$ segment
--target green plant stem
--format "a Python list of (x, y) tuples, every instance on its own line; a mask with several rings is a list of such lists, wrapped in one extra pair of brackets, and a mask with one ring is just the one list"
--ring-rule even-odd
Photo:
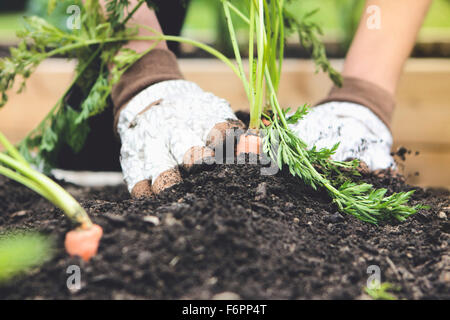
[[(0, 153), (0, 162), (15, 170), (26, 178), (28, 180), (21, 179), (17, 182), (25, 182), (27, 186), (31, 186), (31, 189), (39, 193), (65, 212), (66, 215), (74, 221), (88, 227), (93, 224), (85, 211), (76, 200), (61, 187), (49, 178), (46, 176), (32, 169), (28, 166), (4, 154)], [(7, 174), (12, 178), (17, 176), (11, 175), (8, 171), (3, 169), (2, 172)]]
[[(251, 24), (250, 19), (244, 15), (241, 11), (230, 2), (228, 1), (226, 1), (229, 8), (237, 14), (237, 16), (241, 18), (243, 22), (244, 22), (249, 25)], [(251, 10), (250, 11), (251, 13)]]
[(3, 175), (10, 179), (11, 179), (25, 186), (34, 191), (43, 197), (47, 199), (53, 203), (53, 202), (57, 200), (53, 198), (51, 194), (48, 193), (39, 186), (38, 184), (31, 180), (4, 166), (0, 165), (0, 175)]
[(3, 145), (8, 153), (15, 159), (25, 165), (29, 165), (27, 161), (25, 159), (20, 153), (7, 139), (3, 134), (3, 133), (0, 132), (0, 145)]
[(140, 0), (140, 1), (130, 12), (124, 20), (124, 21), (121, 22), (121, 25), (125, 26), (126, 24), (133, 16), (137, 11), (146, 1), (147, 0)]
[(264, 32), (264, 9), (263, 0), (259, 0), (258, 6), (255, 6), (255, 10), (258, 9), (258, 15), (256, 20), (257, 48), (257, 64), (256, 73), (255, 96), (255, 101), (253, 106), (251, 106), (250, 115), (250, 120), (249, 129), (258, 131), (260, 127), (261, 123), (261, 118), (263, 101), (264, 93), (264, 76), (265, 54), (266, 44)]
[(249, 36), (249, 94), (250, 92), (249, 99), (249, 104), (251, 109), (255, 102), (255, 85), (254, 80), (255, 82), (254, 75), (255, 77), (254, 70), (254, 41), (255, 23), (255, 19), (254, 4), (252, 0), (250, 3), (250, 13)]
[(288, 126), (286, 119), (283, 114), (281, 106), (280, 106), (276, 95), (276, 91), (273, 85), (269, 69), (266, 65), (265, 72), (266, 82), (268, 86), (269, 93), (273, 102), (272, 105), (276, 114), (274, 116), (275, 120), (277, 117), (282, 122), (284, 129), (289, 129)]
[(206, 45), (200, 42), (181, 37), (177, 36), (162, 36), (163, 40), (179, 42), (193, 45), (205, 51), (214, 56), (223, 62), (231, 68), (234, 73), (238, 76), (241, 81), (245, 81), (245, 77), (244, 79), (242, 79), (241, 74), (237, 67), (233, 64), (231, 60), (229, 59), (224, 55), (215, 49), (208, 45)]
[(248, 82), (247, 82), (245, 73), (239, 48), (236, 35), (231, 17), (230, 12), (228, 5), (228, 1), (223, 1), (223, 7), (228, 26), (228, 28), (236, 60), (239, 70), (241, 77), (242, 82), (246, 93), (249, 100), (251, 100), (250, 95)]
[(160, 34), (156, 31), (148, 26), (142, 25), (136, 25), (138, 26), (154, 32), (158, 34), (157, 36), (132, 36), (121, 38), (111, 38), (107, 40), (103, 40), (90, 43), (87, 45), (95, 44), (103, 42), (106, 43), (121, 42), (125, 42), (133, 40), (140, 40), (144, 41), (149, 40), (155, 41), (156, 40), (161, 40), (170, 41), (188, 44), (195, 46), (214, 56), (230, 67), (233, 72), (242, 80), (241, 74), (239, 70), (233, 63), (233, 62), (220, 52), (212, 47), (203, 43), (183, 37), (179, 36), (173, 36)]

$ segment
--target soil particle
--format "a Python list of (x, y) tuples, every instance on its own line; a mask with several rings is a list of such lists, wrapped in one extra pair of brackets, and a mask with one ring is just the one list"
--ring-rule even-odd
[[(429, 205), (430, 209), (422, 210), (402, 223), (394, 221), (371, 225), (339, 212), (325, 191), (314, 191), (285, 171), (273, 176), (262, 176), (258, 165), (217, 165), (195, 174), (186, 174), (183, 182), (149, 199), (132, 200), (124, 186), (103, 188), (71, 188), (96, 223), (103, 227), (104, 231), (98, 254), (87, 263), (67, 255), (63, 246), (65, 233), (73, 227), (62, 213), (30, 191), (13, 182), (0, 177), (0, 233), (12, 229), (32, 229), (53, 236), (56, 245), (54, 257), (41, 268), (0, 287), (0, 299), (199, 299), (358, 299), (367, 298), (362, 290), (369, 276), (367, 267), (374, 265), (379, 266), (383, 282), (390, 282), (401, 289), (394, 294), (401, 299), (450, 299), (450, 255), (448, 243), (450, 239), (450, 223), (441, 215), (450, 205), (449, 191), (416, 189), (411, 202)], [(379, 187), (386, 187), (389, 195), (393, 192), (412, 190), (402, 179), (387, 172), (381, 176), (362, 172), (362, 179)], [(81, 290), (67, 289), (67, 267), (77, 264), (81, 269)]]
[(267, 183), (263, 182), (257, 185), (255, 200), (258, 201), (262, 200), (262, 199), (266, 198), (267, 194)]
[(143, 219), (143, 221), (150, 223), (156, 226), (160, 224), (160, 219), (158, 217), (154, 216), (145, 216)]
[(442, 219), (446, 220), (447, 218), (447, 216), (445, 212), (441, 211), (438, 213), (438, 217), (441, 219)]
[(212, 300), (239, 300), (241, 299), (239, 295), (235, 293), (231, 292), (225, 292), (217, 294), (212, 297)]
[(412, 152), (404, 147), (399, 147), (396, 152), (392, 153), (393, 156), (397, 156), (403, 161), (407, 160), (406, 159), (406, 154), (410, 154)]

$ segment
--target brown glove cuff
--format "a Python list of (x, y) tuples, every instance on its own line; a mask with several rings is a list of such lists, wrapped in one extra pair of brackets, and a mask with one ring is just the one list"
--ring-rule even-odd
[(116, 130), (117, 125), (120, 112), (126, 105), (129, 101), (141, 91), (153, 84), (168, 80), (178, 80), (183, 78), (177, 62), (176, 57), (171, 51), (164, 49), (153, 49), (130, 67), (122, 76), (119, 82), (113, 87), (111, 96), (114, 104), (114, 130)]
[(316, 104), (319, 105), (328, 102), (338, 101), (343, 102), (350, 102), (362, 105), (368, 108), (382, 120), (391, 131), (391, 124), (392, 116), (395, 105), (395, 100), (391, 93), (373, 83), (362, 79), (351, 77), (344, 77), (343, 82), (343, 86), (340, 88), (335, 86), (331, 90), (328, 97)]

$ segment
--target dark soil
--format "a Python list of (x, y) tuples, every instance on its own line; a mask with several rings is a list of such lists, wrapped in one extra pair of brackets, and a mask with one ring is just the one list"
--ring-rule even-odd
[[(101, 225), (105, 232), (97, 255), (88, 263), (67, 256), (63, 247), (64, 235), (72, 227), (62, 213), (31, 192), (12, 182), (0, 178), (0, 232), (11, 228), (34, 229), (53, 236), (56, 241), (55, 257), (41, 268), (0, 288), (0, 299), (178, 299), (182, 298), (209, 299), (220, 293), (232, 292), (244, 299), (352, 299), (364, 298), (363, 289), (368, 278), (367, 269), (369, 265), (379, 265), (383, 282), (390, 282), (400, 287), (396, 297), (410, 299), (450, 299), (450, 254), (448, 249), (450, 224), (441, 212), (448, 214), (450, 204), (448, 191), (426, 191), (419, 188), (413, 197), (412, 204), (423, 203), (430, 206), (430, 210), (422, 210), (404, 223), (390, 222), (377, 226), (361, 222), (351, 216), (339, 213), (325, 193), (313, 191), (284, 172), (274, 176), (261, 176), (257, 165), (218, 165), (194, 174), (186, 175), (184, 182), (155, 198), (137, 201), (131, 200), (125, 187), (94, 189), (68, 186), (69, 191), (80, 200), (95, 222)], [(389, 192), (412, 189), (400, 180), (389, 175), (382, 177), (367, 174), (362, 177), (378, 187), (388, 186)], [(68, 265), (81, 266), (82, 289), (76, 292), (69, 291), (66, 286)], [(154, 225), (147, 216), (159, 217), (160, 224)]]

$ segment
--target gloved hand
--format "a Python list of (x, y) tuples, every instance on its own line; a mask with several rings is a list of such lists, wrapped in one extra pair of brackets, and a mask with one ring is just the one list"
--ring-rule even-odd
[(228, 102), (202, 90), (199, 86), (191, 82), (183, 80), (170, 80), (155, 84), (142, 91), (132, 99), (120, 113), (117, 128), (122, 142), (121, 153), (121, 164), (125, 180), (133, 197), (150, 196), (152, 192), (157, 193), (181, 181), (181, 176), (176, 167), (181, 164), (191, 165), (200, 156), (204, 157), (213, 156), (213, 151), (206, 146), (210, 144), (212, 129), (218, 130), (224, 134), (225, 130), (232, 128), (244, 128), (243, 122), (238, 121)]
[(340, 146), (332, 157), (334, 160), (341, 161), (355, 158), (361, 160), (366, 163), (370, 170), (385, 169), (390, 167), (394, 168), (395, 164), (394, 160), (390, 154), (390, 150), (392, 145), (392, 136), (386, 125), (371, 111), (367, 108), (358, 104), (347, 102), (327, 102), (312, 109), (308, 115), (302, 120), (295, 124), (290, 126), (293, 131), (311, 147), (315, 146), (319, 149), (324, 147), (329, 148), (340, 141)]

